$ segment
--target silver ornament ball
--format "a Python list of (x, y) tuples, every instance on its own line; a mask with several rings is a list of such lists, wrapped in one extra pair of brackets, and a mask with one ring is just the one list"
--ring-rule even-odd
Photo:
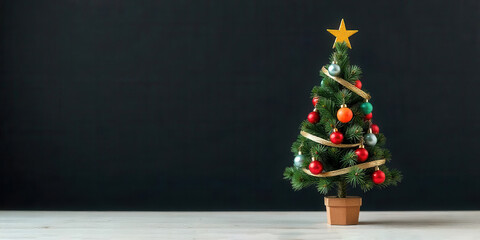
[(341, 71), (340, 66), (334, 63), (333, 63), (329, 65), (328, 70), (329, 74), (333, 76), (337, 76), (339, 75)]
[(370, 146), (375, 146), (377, 142), (377, 137), (372, 133), (368, 133), (364, 135), (364, 139), (366, 144)]
[(306, 159), (304, 155), (298, 154), (300, 155), (297, 155), (294, 159), (294, 166), (298, 168), (301, 168)]

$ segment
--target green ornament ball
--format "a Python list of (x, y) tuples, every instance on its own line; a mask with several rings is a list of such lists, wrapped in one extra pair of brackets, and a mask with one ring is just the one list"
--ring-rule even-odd
[(361, 104), (360, 107), (361, 111), (365, 114), (368, 114), (372, 112), (373, 108), (372, 104), (368, 102), (365, 102)]
[(321, 87), (324, 87), (325, 84), (323, 79), (321, 82)]

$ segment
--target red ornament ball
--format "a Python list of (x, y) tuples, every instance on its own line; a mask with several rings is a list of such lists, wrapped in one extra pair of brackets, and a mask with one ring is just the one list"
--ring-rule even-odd
[(337, 131), (335, 131), (330, 135), (330, 139), (332, 143), (337, 144), (341, 144), (343, 140), (343, 134)]
[(346, 107), (341, 107), (337, 112), (337, 118), (340, 122), (345, 123), (349, 122), (353, 117), (353, 113), (350, 109)]
[(357, 88), (361, 89), (362, 87), (362, 82), (360, 80), (356, 80), (355, 85)]
[(323, 167), (322, 163), (316, 160), (313, 160), (309, 165), (309, 169), (312, 174), (318, 174), (322, 172), (323, 168)]
[(379, 129), (378, 125), (374, 124), (371, 125), (372, 133), (374, 134), (378, 134), (379, 133)]
[(319, 114), (317, 113), (319, 112), (314, 111), (310, 113), (309, 114), (307, 118), (310, 123), (314, 124), (319, 122), (320, 118)]
[(376, 184), (380, 184), (384, 182), (385, 180), (385, 176), (384, 172), (380, 170), (376, 170), (372, 175), (372, 181)]
[(364, 119), (367, 120), (368, 120), (372, 119), (373, 115), (372, 112), (370, 113), (365, 115)]
[(314, 107), (316, 106), (319, 100), (319, 97), (315, 97), (312, 99), (312, 103)]
[(355, 154), (357, 155), (357, 159), (359, 162), (363, 162), (367, 159), (369, 155), (368, 151), (364, 148), (359, 148), (355, 150)]

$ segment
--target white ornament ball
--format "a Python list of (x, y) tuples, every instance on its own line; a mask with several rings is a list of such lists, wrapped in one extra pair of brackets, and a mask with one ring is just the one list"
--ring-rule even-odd
[(294, 165), (295, 167), (300, 168), (302, 167), (304, 162), (306, 159), (304, 155), (298, 154), (300, 155), (297, 155), (294, 159)]
[(366, 144), (370, 146), (375, 146), (377, 142), (377, 137), (372, 133), (368, 133), (364, 135), (364, 139)]
[(329, 74), (333, 76), (338, 76), (340, 74), (341, 70), (339, 65), (333, 63), (329, 65), (328, 70)]

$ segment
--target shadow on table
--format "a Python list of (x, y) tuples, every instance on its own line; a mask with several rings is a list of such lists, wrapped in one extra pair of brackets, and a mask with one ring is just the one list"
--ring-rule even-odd
[(387, 220), (377, 221), (361, 221), (360, 220), (359, 225), (379, 225), (397, 227), (421, 227), (434, 226), (445, 225), (460, 224), (460, 222), (452, 220), (442, 219), (414, 219), (410, 220), (390, 219), (385, 219)]

